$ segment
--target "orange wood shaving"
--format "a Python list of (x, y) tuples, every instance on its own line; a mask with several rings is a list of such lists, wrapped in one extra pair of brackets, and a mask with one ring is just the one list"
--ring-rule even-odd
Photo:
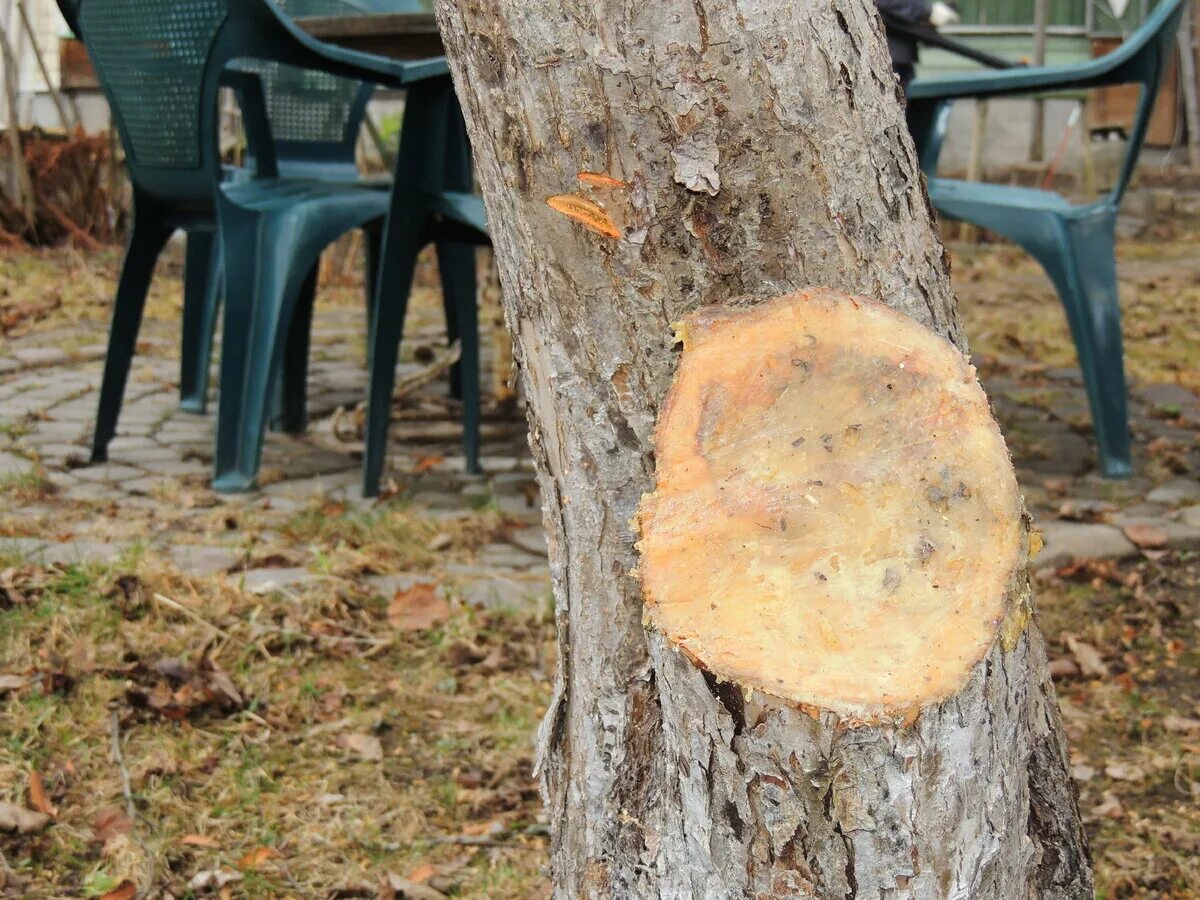
[(591, 230), (608, 237), (617, 238), (622, 237), (622, 232), (612, 218), (597, 204), (578, 195), (556, 195), (547, 199), (547, 204), (553, 209), (579, 222)]
[(616, 179), (605, 174), (585, 171), (578, 172), (578, 179), (581, 185), (595, 187), (629, 189), (631, 186), (628, 182)]

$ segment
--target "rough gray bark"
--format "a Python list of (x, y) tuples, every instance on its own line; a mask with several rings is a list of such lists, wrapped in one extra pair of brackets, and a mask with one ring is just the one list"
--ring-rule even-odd
[[(539, 467), (555, 585), (560, 651), (556, 692), (540, 736), (540, 770), (552, 825), (553, 870), (558, 897), (1082, 898), (1091, 896), (1091, 874), (1040, 635), (1032, 625), (982, 660), (959, 696), (902, 725), (847, 729), (831, 715), (757, 706), (700, 671), (644, 627), (631, 524), (640, 496), (654, 485), (653, 428), (674, 367), (671, 323), (698, 306), (745, 295), (762, 299), (814, 284), (877, 298), (964, 346), (946, 266), (904, 123), (878, 20), (866, 0), (437, 0), (437, 12), (474, 145), (530, 415), (531, 442)], [(602, 206), (616, 238), (584, 227), (546, 203), (551, 196), (574, 194)]]

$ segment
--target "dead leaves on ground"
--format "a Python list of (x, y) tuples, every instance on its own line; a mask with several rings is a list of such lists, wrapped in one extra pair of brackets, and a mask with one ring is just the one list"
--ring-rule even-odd
[(0, 832), (14, 832), (19, 835), (28, 835), (44, 830), (53, 819), (50, 815), (21, 807), (10, 803), (0, 802)]
[(438, 587), (431, 583), (418, 583), (410, 588), (397, 591), (389, 604), (387, 611), (387, 619), (392, 628), (402, 631), (418, 631), (431, 628), (446, 621), (450, 616), (451, 612), (449, 604)]
[(142, 682), (126, 689), (126, 699), (134, 709), (152, 711), (168, 719), (181, 720), (207, 714), (226, 715), (238, 712), (245, 708), (245, 700), (230, 677), (203, 651), (195, 664), (190, 665), (176, 658), (165, 658), (135, 672), (135, 680)]
[(361, 760), (377, 762), (383, 760), (383, 747), (379, 738), (371, 735), (354, 733), (339, 735), (336, 742), (337, 748), (350, 752)]

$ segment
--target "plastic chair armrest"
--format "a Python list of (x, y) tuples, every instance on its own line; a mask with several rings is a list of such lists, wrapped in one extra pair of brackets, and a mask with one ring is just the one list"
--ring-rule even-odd
[(950, 78), (922, 79), (913, 82), (908, 89), (908, 98), (923, 100), (978, 98), (1021, 95), (1061, 89), (1083, 89), (1105, 83), (1113, 68), (1102, 58), (1088, 63), (1066, 66), (1027, 68), (974, 72)]
[(268, 4), (277, 21), (294, 39), (293, 49), (304, 59), (297, 64), (336, 75), (393, 87), (404, 87), (416, 82), (439, 77), (449, 77), (449, 66), (444, 56), (412, 61), (402, 61), (341, 47), (312, 37), (273, 4)]
[(279, 173), (275, 144), (271, 130), (265, 92), (258, 73), (228, 68), (221, 73), (220, 84), (233, 90), (241, 107), (243, 126), (247, 137), (248, 161), (256, 177), (277, 177)]

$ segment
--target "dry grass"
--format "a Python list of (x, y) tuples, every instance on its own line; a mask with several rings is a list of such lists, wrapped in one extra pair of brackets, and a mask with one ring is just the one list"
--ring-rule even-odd
[[(0, 591), (0, 670), (25, 677), (26, 685), (0, 699), (0, 800), (25, 805), (33, 772), (39, 773), (59, 814), (49, 828), (33, 836), (0, 838), (0, 850), (15, 873), (10, 895), (35, 897), (98, 896), (123, 882), (187, 897), (187, 883), (203, 872), (237, 873), (242, 880), (229, 885), (235, 896), (374, 896), (386, 872), (415, 875), (456, 896), (524, 898), (538, 893), (543, 852), (537, 793), (530, 776), (532, 734), (547, 698), (551, 629), (540, 615), (469, 610), (452, 601), (449, 619), (431, 628), (407, 631), (389, 624), (385, 599), (334, 575), (299, 593), (248, 594), (213, 579), (191, 581), (148, 554), (112, 566), (18, 567), (5, 573)], [(229, 677), (245, 702), (238, 709), (207, 701), (205, 692), (187, 693), (170, 674), (201, 671), (207, 658)], [(109, 750), (114, 719), (118, 724), (136, 817), (126, 820), (120, 766)], [(143, 701), (160, 684), (181, 699), (164, 714)], [(400, 512), (380, 533), (403, 534), (422, 527), (411, 513)], [(185, 614), (158, 593), (193, 612)]]
[(1200, 646), (1196, 643), (1200, 615), (1200, 554), (1181, 554), (1117, 565), (1105, 561), (1067, 567), (1044, 581), (1037, 591), (1041, 624), (1050, 641), (1051, 656), (1069, 664), (1073, 657), (1065, 638), (1070, 634), (1098, 652), (1104, 673), (1067, 672), (1056, 684), (1072, 749), (1072, 760), (1095, 859), (1098, 898), (1200, 898)]
[[(0, 488), (0, 676), (20, 676), (21, 687), (0, 689), (0, 801), (27, 806), (36, 772), (58, 814), (46, 829), (26, 836), (0, 835), (0, 897), (98, 897), (128, 881), (157, 895), (188, 896), (193, 878), (237, 875), (225, 888), (232, 897), (375, 897), (387, 872), (410, 876), (455, 897), (525, 898), (545, 895), (542, 812), (530, 774), (533, 733), (548, 697), (553, 631), (543, 615), (465, 609), (451, 594), (449, 619), (411, 632), (388, 620), (388, 600), (363, 586), (372, 573), (413, 572), (436, 582), (447, 562), (468, 562), (504, 523), (488, 508), (450, 521), (393, 502), (365, 511), (323, 500), (282, 522), (256, 508), (225, 504), (198, 484), (181, 484), (156, 509), (122, 509), (56, 500), (36, 475), (0, 484)], [(1054, 658), (1069, 658), (1063, 635), (1070, 633), (1098, 649), (1107, 676), (1068, 675), (1059, 682), (1103, 899), (1198, 897), (1200, 735), (1176, 721), (1200, 718), (1196, 621), (1200, 620), (1200, 565), (1195, 557), (1171, 557), (1058, 574), (1038, 587), (1041, 616)], [(1075, 364), (1061, 309), (1036, 265), (1014, 249), (956, 249), (956, 277), (975, 354), (1023, 357), (1053, 365)], [(1193, 241), (1123, 245), (1122, 287), (1129, 325), (1130, 370), (1140, 380), (1197, 385), (1193, 358), (1200, 324)], [(35, 566), (4, 552), (5, 537), (42, 536), (64, 540), (100, 519), (116, 538), (165, 532), (199, 544), (236, 533), (247, 565), (290, 565), (307, 560), (320, 578), (300, 592), (246, 593), (232, 580), (184, 578), (161, 554), (133, 551), (113, 566)], [(119, 256), (48, 252), (0, 256), (0, 330), (9, 340), (92, 324), (101, 335)], [(147, 316), (170, 328), (179, 311), (178, 279), (156, 281)], [(135, 814), (127, 821), (121, 766), (110, 751), (114, 713)], [(228, 676), (244, 704), (223, 702), (203, 659)], [(156, 690), (182, 694), (167, 717), (145, 701)], [(332, 302), (361, 303), (352, 283)], [(163, 271), (179, 272), (174, 250)]]
[[(1063, 309), (1053, 288), (1040, 266), (1022, 251), (1011, 246), (956, 246), (954, 250), (953, 278), (974, 357), (1018, 358), (1052, 368), (1078, 365)], [(1176, 383), (1200, 393), (1200, 368), (1196, 364), (1196, 348), (1200, 343), (1200, 273), (1195, 264), (1200, 241), (1194, 237), (1155, 242), (1131, 242), (1120, 245), (1118, 265), (1128, 374), (1140, 383)]]

